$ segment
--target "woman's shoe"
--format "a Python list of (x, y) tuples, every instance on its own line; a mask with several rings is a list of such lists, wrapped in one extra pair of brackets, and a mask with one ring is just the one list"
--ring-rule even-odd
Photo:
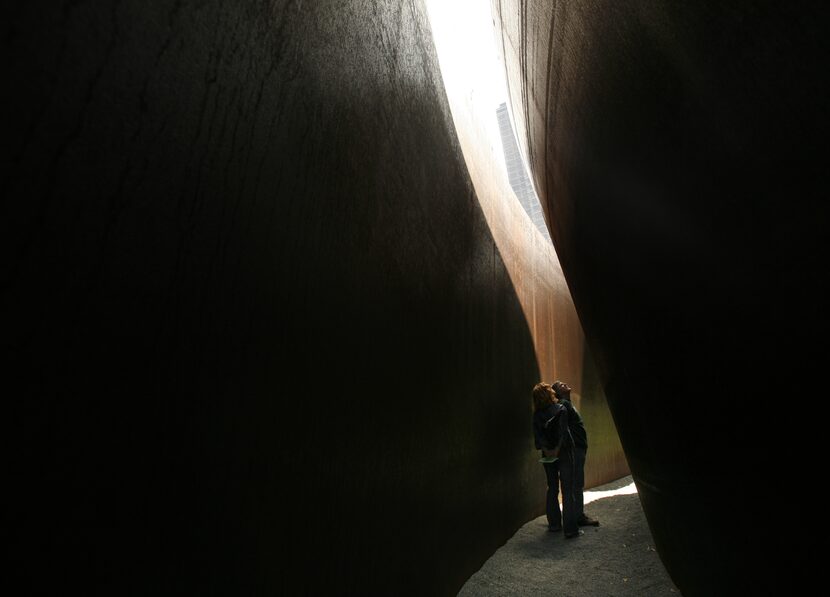
[(577, 531), (573, 533), (566, 533), (565, 536), (566, 539), (575, 538), (584, 535), (584, 531), (580, 530)]

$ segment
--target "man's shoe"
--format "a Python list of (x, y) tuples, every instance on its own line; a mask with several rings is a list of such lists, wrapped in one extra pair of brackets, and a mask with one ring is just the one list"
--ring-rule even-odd
[(590, 517), (586, 515), (579, 519), (578, 524), (580, 526), (595, 526), (595, 527), (600, 525), (599, 521)]
[(549, 526), (548, 528), (548, 532), (560, 532), (562, 531), (562, 527), (560, 526)]
[(575, 538), (584, 535), (584, 531), (580, 530), (577, 531), (573, 533), (566, 533), (565, 536), (566, 539)]

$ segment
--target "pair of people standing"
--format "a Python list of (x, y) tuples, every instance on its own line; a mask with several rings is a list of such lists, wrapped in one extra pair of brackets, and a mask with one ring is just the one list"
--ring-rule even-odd
[[(533, 427), (536, 448), (542, 450), (544, 458), (542, 459), (547, 479), (546, 513), (550, 532), (557, 532), (563, 530), (566, 538), (574, 538), (583, 534), (579, 526), (599, 526), (599, 522), (584, 513), (584, 467), (587, 450), (587, 434), (582, 417), (570, 401), (571, 387), (561, 381), (556, 381), (552, 384), (540, 383), (533, 388), (533, 402), (534, 406)], [(558, 496), (560, 481), (562, 489), (562, 507), (560, 511)]]

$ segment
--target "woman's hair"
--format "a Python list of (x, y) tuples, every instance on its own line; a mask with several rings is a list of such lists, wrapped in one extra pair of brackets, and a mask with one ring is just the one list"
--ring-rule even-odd
[(543, 409), (553, 403), (552, 392), (551, 385), (543, 382), (540, 382), (535, 385), (532, 392), (534, 411), (538, 411)]

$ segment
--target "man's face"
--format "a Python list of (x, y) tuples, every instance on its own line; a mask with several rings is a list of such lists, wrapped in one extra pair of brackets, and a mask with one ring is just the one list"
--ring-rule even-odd
[(560, 395), (564, 397), (570, 396), (571, 388), (567, 383), (561, 382), (552, 388)]
[(552, 386), (549, 389), (549, 394), (551, 399), (554, 404), (558, 403), (559, 399)]

